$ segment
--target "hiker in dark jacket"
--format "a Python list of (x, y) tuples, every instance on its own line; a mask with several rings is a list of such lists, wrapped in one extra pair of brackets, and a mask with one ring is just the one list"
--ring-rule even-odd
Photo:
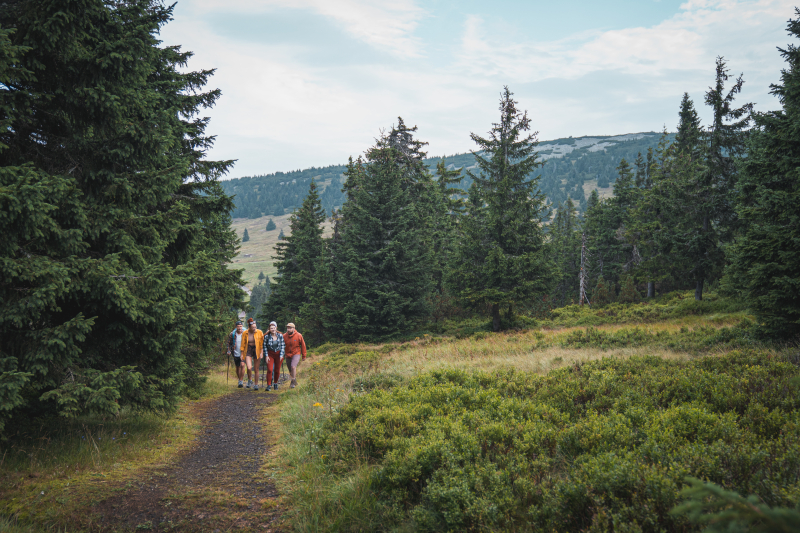
[[(270, 386), (274, 390), (278, 390), (278, 382), (280, 374), (281, 365), (285, 355), (285, 343), (283, 335), (277, 329), (277, 323), (273, 321), (270, 323), (268, 331), (264, 338), (264, 349), (267, 359), (267, 390), (270, 390)], [(274, 382), (273, 379), (273, 371), (274, 373)]]
[(228, 337), (228, 345), (227, 354), (233, 356), (235, 370), (238, 378), (238, 387), (243, 388), (243, 383), (245, 368), (245, 363), (241, 353), (241, 346), (243, 330), (243, 325), (241, 321), (237, 321), (235, 331), (234, 329)]

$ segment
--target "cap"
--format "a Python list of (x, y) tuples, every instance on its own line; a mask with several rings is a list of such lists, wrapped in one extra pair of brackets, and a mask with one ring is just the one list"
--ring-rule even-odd
[(286, 328), (290, 327), (294, 328), (295, 326), (295, 324), (291, 322), (288, 322)]
[(270, 326), (274, 325), (277, 329), (277, 322), (273, 321), (272, 320), (269, 324)]
[(235, 325), (237, 326), (242, 325), (243, 325), (242, 321), (238, 320), (240, 321), (236, 321)]

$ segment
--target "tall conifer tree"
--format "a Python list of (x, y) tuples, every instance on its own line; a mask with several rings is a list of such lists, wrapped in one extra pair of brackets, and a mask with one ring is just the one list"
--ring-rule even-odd
[(536, 134), (524, 134), (531, 129), (527, 113), (519, 111), (510, 91), (505, 87), (500, 100), (500, 122), (493, 125), (488, 139), (472, 133), (471, 137), (481, 151), (475, 155), (480, 174), (468, 173), (473, 180), (470, 190), (467, 212), (461, 225), (463, 235), (452, 267), (449, 271), (449, 282), (454, 291), (463, 301), (475, 305), (490, 305), (494, 331), (499, 331), (502, 326), (500, 310), (502, 305), (509, 321), (513, 319), (514, 305), (525, 304), (535, 297), (545, 295), (551, 287), (554, 270), (545, 250), (542, 223), (545, 212), (544, 197), (538, 186), (539, 177), (531, 174), (542, 165), (536, 154)]
[(87, 413), (117, 414), (121, 407), (169, 411), (187, 385), (196, 384), (232, 317), (231, 309), (241, 303), (240, 272), (225, 269), (236, 252), (237, 238), (230, 229), (231, 198), (224, 195), (217, 180), (232, 162), (204, 160), (213, 139), (203, 134), (208, 120), (196, 116), (219, 97), (219, 91), (202, 91), (212, 71), (183, 72), (190, 55), (176, 47), (159, 47), (158, 30), (172, 17), (172, 8), (151, 0), (107, 4), (96, 0), (69, 2), (23, 0), (0, 5), (0, 27), (15, 27), (14, 33), (0, 31), (0, 68), (4, 72), (0, 101), (4, 126), (0, 134), (0, 261), (0, 427), (7, 417), (48, 410), (71, 416)]
[(571, 198), (568, 198), (566, 202), (558, 206), (555, 217), (550, 225), (549, 238), (549, 246), (552, 252), (558, 280), (554, 290), (552, 299), (555, 305), (562, 306), (578, 301), (581, 251), (581, 230), (576, 208)]
[(349, 198), (342, 208), (341, 218), (329, 247), (331, 255), (326, 267), (330, 281), (324, 296), (326, 306), (325, 324), (329, 337), (352, 341), (384, 338), (408, 329), (429, 313), (428, 299), (431, 281), (430, 277), (431, 261), (428, 237), (424, 235), (425, 224), (412, 195), (412, 191), (417, 182), (415, 157), (401, 151), (396, 140), (384, 135), (367, 153), (366, 164), (349, 162), (345, 189)]
[[(752, 307), (765, 330), (771, 335), (796, 338), (800, 330), (800, 219), (800, 51), (794, 44), (779, 50), (787, 64), (781, 74), (781, 83), (771, 86), (771, 93), (777, 96), (783, 107), (779, 111), (755, 114), (755, 128), (748, 142), (747, 157), (742, 160), (743, 171), (739, 187), (740, 191), (736, 208), (744, 224), (742, 234), (733, 247), (730, 273)], [(796, 18), (788, 22), (788, 33), (796, 38), (800, 37), (800, 10), (795, 9)]]
[[(321, 205), (316, 184), (312, 178), (308, 193), (300, 208), (290, 216), (290, 235), (276, 243), (275, 249), (277, 276), (271, 290), (269, 302), (264, 319), (276, 319), (280, 325), (290, 322), (300, 322), (299, 316), (302, 306), (310, 301), (311, 297), (309, 290), (313, 281), (323, 245), (322, 235), (323, 231), (322, 224), (325, 219), (325, 212)], [(302, 324), (298, 323), (296, 327), (301, 328)]]

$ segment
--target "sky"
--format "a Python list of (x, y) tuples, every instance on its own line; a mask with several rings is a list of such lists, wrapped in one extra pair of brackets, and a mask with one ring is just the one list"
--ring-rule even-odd
[(684, 91), (690, 94), (705, 124), (710, 117), (702, 98), (713, 81), (716, 57), (724, 57), (733, 77), (743, 74), (745, 85), (738, 102), (754, 102), (758, 111), (777, 109), (780, 103), (769, 92), (770, 83), (778, 83), (784, 63), (777, 48), (796, 43), (786, 33), (787, 21), (795, 16), (793, 2), (782, 0), (617, 0), (593, 1), (486, 0), (178, 0), (172, 21), (161, 29), (162, 45), (177, 45), (194, 53), (188, 69), (217, 69), (208, 86), (223, 91), (216, 105), (203, 113), (211, 119), (208, 132), (217, 138), (208, 158), (237, 160), (228, 177), (238, 177), (346, 163), (348, 157), (362, 154), (401, 117), (408, 126), (416, 125), (431, 157), (466, 152), (475, 148), (469, 133), (484, 135), (499, 118), (499, 96), (507, 85), (522, 109), (527, 110), (541, 141), (570, 136), (611, 135), (676, 128), (679, 104)]

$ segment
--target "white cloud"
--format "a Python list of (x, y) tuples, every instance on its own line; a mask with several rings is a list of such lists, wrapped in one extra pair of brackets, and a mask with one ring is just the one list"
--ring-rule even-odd
[(308, 10), (336, 21), (342, 28), (354, 37), (368, 44), (401, 57), (417, 57), (423, 54), (421, 41), (413, 35), (420, 21), (427, 13), (412, 0), (394, 0), (390, 2), (375, 0), (198, 0), (192, 4), (199, 11), (214, 11), (237, 12), (244, 14), (261, 13), (281, 9)]

